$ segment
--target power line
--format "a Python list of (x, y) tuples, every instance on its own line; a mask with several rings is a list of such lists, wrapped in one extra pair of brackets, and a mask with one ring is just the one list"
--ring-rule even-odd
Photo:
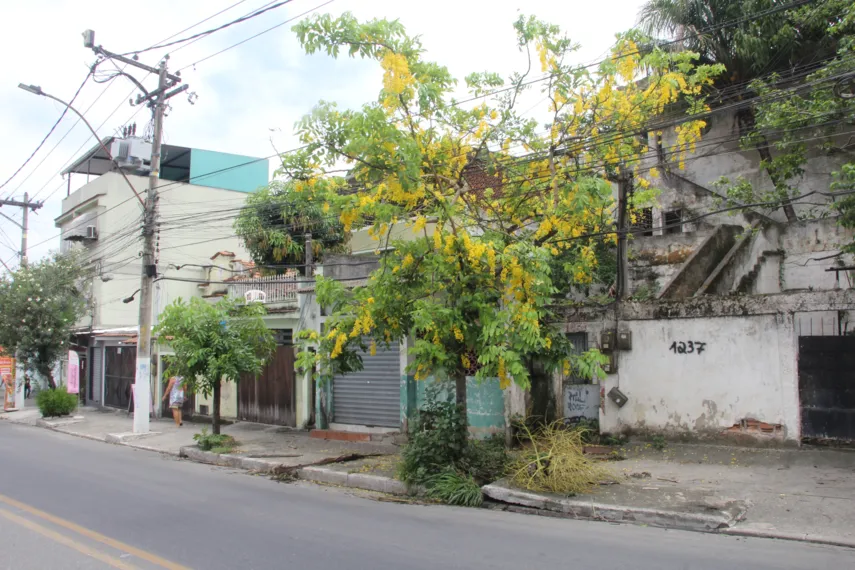
[(327, 1), (308, 10), (262, 31), (212, 54), (183, 67), (178, 70), (179, 72), (203, 62), (232, 49), (260, 36), (313, 12), (333, 2), (335, 0), (327, 0)]
[[(176, 36), (189, 30), (205, 22), (210, 20), (215, 17), (222, 14), (231, 9), (245, 2), (247, 0), (241, 0), (226, 8), (194, 24), (183, 29), (160, 41), (159, 43), (170, 40)], [(74, 129), (81, 122), (81, 118), (78, 117), (74, 124), (72, 126), (65, 134), (39, 163), (36, 167), (21, 183), (16, 189), (16, 190), (20, 188), (30, 177), (34, 173), (38, 170), (38, 168), (54, 151), (62, 142)], [(112, 80), (101, 92), (95, 99), (87, 108), (83, 113), (85, 115), (110, 88), (113, 85)], [(117, 112), (120, 107), (124, 105), (124, 101), (128, 98), (134, 93), (135, 89), (132, 89), (126, 97), (122, 101), (119, 105), (95, 130), (98, 130)], [(73, 161), (78, 152), (87, 144), (88, 138), (78, 149), (72, 156), (68, 162)], [(33, 196), (34, 199), (39, 193), (43, 191), (45, 187), (50, 183), (46, 182)], [(45, 199), (46, 200), (52, 196), (57, 192), (59, 188), (51, 192)], [(137, 114), (138, 114), (141, 108), (136, 110), (132, 117), (126, 122), (129, 122)], [(129, 66), (127, 64), (119, 70), (119, 73), (123, 73), (125, 69)], [(67, 107), (63, 112), (63, 116), (68, 110)], [(70, 104), (73, 104), (75, 98), (72, 98)], [(45, 139), (49, 137), (51, 133), (49, 132)], [(89, 77), (87, 75), (87, 81), (91, 75), (91, 72)], [(62, 167), (59, 172), (65, 167)], [(61, 115), (60, 120), (63, 119)], [(66, 162), (66, 166), (69, 164)], [(57, 126), (55, 124), (54, 128)], [(51, 132), (54, 130), (52, 128)], [(43, 140), (42, 144), (45, 142)]]
[(258, 10), (252, 13), (217, 27), (177, 40), (166, 43), (161, 43), (141, 50), (128, 52), (120, 55), (126, 56), (129, 55), (136, 55), (156, 49), (168, 47), (206, 36), (251, 19), (292, 2), (294, 0), (284, 0), (272, 5)]
[[(48, 132), (43, 138), (36, 148), (29, 156), (7, 180), (0, 185), (0, 190), (4, 187), (21, 172), (43, 146), (52, 133), (53, 133), (67, 113), (71, 105), (72, 105), (83, 88), (92, 76), (97, 65), (95, 63), (78, 88), (67, 106), (62, 111), (59, 117), (52, 126)], [(7, 198), (12, 195), (10, 193)]]

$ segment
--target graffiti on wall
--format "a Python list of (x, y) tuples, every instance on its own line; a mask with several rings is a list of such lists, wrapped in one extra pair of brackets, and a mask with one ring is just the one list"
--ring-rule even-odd
[(696, 341), (674, 341), (669, 348), (674, 354), (696, 354), (700, 355), (705, 350), (706, 342)]
[(569, 420), (573, 421), (581, 418), (592, 419), (599, 419), (600, 395), (599, 385), (587, 384), (567, 384), (564, 388), (564, 417)]

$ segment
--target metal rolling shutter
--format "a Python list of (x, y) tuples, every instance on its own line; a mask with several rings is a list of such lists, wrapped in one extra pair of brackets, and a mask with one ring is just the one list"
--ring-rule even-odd
[(388, 349), (378, 346), (375, 357), (363, 352), (359, 353), (363, 360), (364, 367), (361, 371), (334, 377), (333, 382), (333, 399), (334, 421), (338, 423), (370, 426), (393, 427), (400, 427), (400, 371), (399, 348), (397, 343)]

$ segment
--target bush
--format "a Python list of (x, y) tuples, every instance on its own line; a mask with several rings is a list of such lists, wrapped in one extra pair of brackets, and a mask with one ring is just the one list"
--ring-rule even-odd
[(204, 451), (211, 451), (218, 454), (227, 453), (237, 446), (237, 442), (232, 436), (224, 434), (209, 434), (207, 428), (202, 428), (201, 433), (194, 434), (193, 438), (199, 448)]
[(461, 463), (462, 470), (467, 473), (477, 481), (483, 484), (492, 482), (506, 475), (510, 459), (502, 436), (497, 435), (482, 441), (472, 440), (468, 442), (466, 452)]
[(483, 496), (480, 487), (471, 476), (460, 473), (452, 467), (448, 467), (441, 472), (428, 478), (426, 482), (428, 496), (442, 501), (451, 505), (478, 507), (483, 503)]
[(549, 425), (533, 433), (523, 426), (530, 444), (510, 468), (512, 481), (518, 486), (528, 490), (572, 495), (591, 491), (600, 481), (612, 479), (610, 471), (585, 456), (583, 452), (583, 432), (579, 430), (567, 430), (561, 421)]
[(439, 397), (440, 388), (436, 382), (426, 390), (426, 402), (411, 423), (408, 442), (402, 451), (402, 460), (399, 467), (399, 476), (402, 481), (412, 484), (425, 484), (430, 477), (439, 473), (447, 467), (459, 465), (467, 452), (468, 426), (463, 408), (452, 402), (442, 401)]
[(55, 417), (69, 415), (76, 409), (79, 397), (75, 394), (69, 394), (65, 386), (61, 386), (55, 389), (41, 390), (36, 397), (36, 403), (43, 417)]

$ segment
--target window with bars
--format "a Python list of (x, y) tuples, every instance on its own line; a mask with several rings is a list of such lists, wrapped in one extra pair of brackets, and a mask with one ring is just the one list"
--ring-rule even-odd
[(652, 208), (642, 208), (634, 210), (635, 221), (632, 225), (632, 230), (635, 236), (639, 237), (644, 236), (653, 236), (653, 209)]
[(668, 211), (664, 212), (663, 221), (663, 233), (667, 235), (670, 234), (678, 234), (683, 233), (682, 226), (683, 212), (680, 208), (676, 210)]

